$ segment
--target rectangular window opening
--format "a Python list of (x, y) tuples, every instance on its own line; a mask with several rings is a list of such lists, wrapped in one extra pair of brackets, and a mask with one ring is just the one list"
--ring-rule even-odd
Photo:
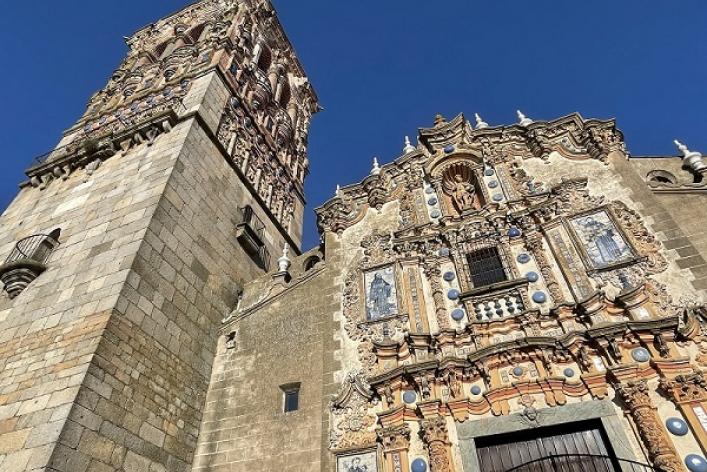
[(468, 254), (467, 256), (472, 283), (474, 287), (481, 287), (508, 280), (506, 272), (501, 255), (498, 248), (492, 246), (475, 250)]
[(280, 387), (283, 392), (284, 399), (283, 403), (285, 407), (283, 409), (285, 413), (296, 411), (299, 409), (299, 403), (300, 383), (284, 385)]

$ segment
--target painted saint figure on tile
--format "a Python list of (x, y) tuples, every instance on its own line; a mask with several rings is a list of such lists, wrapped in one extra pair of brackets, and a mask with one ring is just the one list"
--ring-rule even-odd
[(394, 270), (392, 266), (378, 269), (365, 273), (365, 280), (366, 304), (366, 317), (368, 321), (373, 321), (398, 314), (397, 297), (395, 283)]
[(621, 234), (606, 212), (602, 210), (592, 214), (574, 218), (571, 225), (585, 249), (590, 261), (594, 268), (602, 268), (633, 259), (633, 253)]
[(346, 456), (340, 456), (338, 459), (337, 472), (378, 472), (377, 461), (377, 455), (375, 451), (368, 451), (360, 453)]

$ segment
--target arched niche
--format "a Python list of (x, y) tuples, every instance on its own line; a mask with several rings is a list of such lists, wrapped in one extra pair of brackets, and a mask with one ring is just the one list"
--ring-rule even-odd
[(452, 156), (439, 162), (432, 169), (431, 176), (441, 202), (443, 210), (446, 215), (457, 216), (481, 209), (486, 203), (482, 188), (480, 184), (480, 174), (483, 168), (482, 157), (469, 154)]

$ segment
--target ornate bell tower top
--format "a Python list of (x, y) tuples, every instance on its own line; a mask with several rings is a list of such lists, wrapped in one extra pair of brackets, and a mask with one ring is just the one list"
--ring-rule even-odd
[(281, 25), (269, 0), (202, 0), (143, 28), (125, 39), (130, 51), (103, 88), (92, 96), (84, 114), (73, 127), (67, 130), (57, 148), (39, 159), (27, 172), (30, 186), (43, 188), (59, 177), (64, 178), (79, 169), (89, 169), (115, 154), (128, 149), (132, 140), (148, 141), (181, 121), (198, 114), (202, 103), (196, 84), (209, 73), (216, 73), (227, 86), (230, 96), (219, 125), (212, 130), (235, 166), (252, 186), (251, 190), (287, 233), (294, 233), (295, 247), (301, 228), (292, 229), (291, 223), (300, 221), (304, 206), (303, 184), (308, 171), (307, 144), (311, 116), (319, 110), (317, 97)]

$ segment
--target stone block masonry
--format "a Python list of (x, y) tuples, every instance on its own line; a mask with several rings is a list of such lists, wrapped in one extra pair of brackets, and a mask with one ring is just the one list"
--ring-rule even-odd
[[(49, 269), (14, 300), (2, 298), (0, 310), (0, 470), (7, 471), (189, 470), (197, 435), (221, 318), (232, 310), (242, 283), (263, 272), (238, 244), (234, 232), (237, 208), (249, 203), (268, 222), (211, 138), (213, 131), (203, 129), (212, 120), (194, 115), (157, 139), (152, 146), (143, 144), (105, 161), (91, 176), (76, 171), (67, 181), (55, 181), (44, 190), (26, 187), (3, 215), (0, 231), (0, 247), (5, 255), (20, 237), (61, 227), (61, 244), (49, 261)], [(194, 114), (223, 109), (226, 97), (225, 86), (215, 74), (199, 78), (193, 89)], [(276, 254), (285, 242), (276, 229), (268, 226), (268, 249)]]

